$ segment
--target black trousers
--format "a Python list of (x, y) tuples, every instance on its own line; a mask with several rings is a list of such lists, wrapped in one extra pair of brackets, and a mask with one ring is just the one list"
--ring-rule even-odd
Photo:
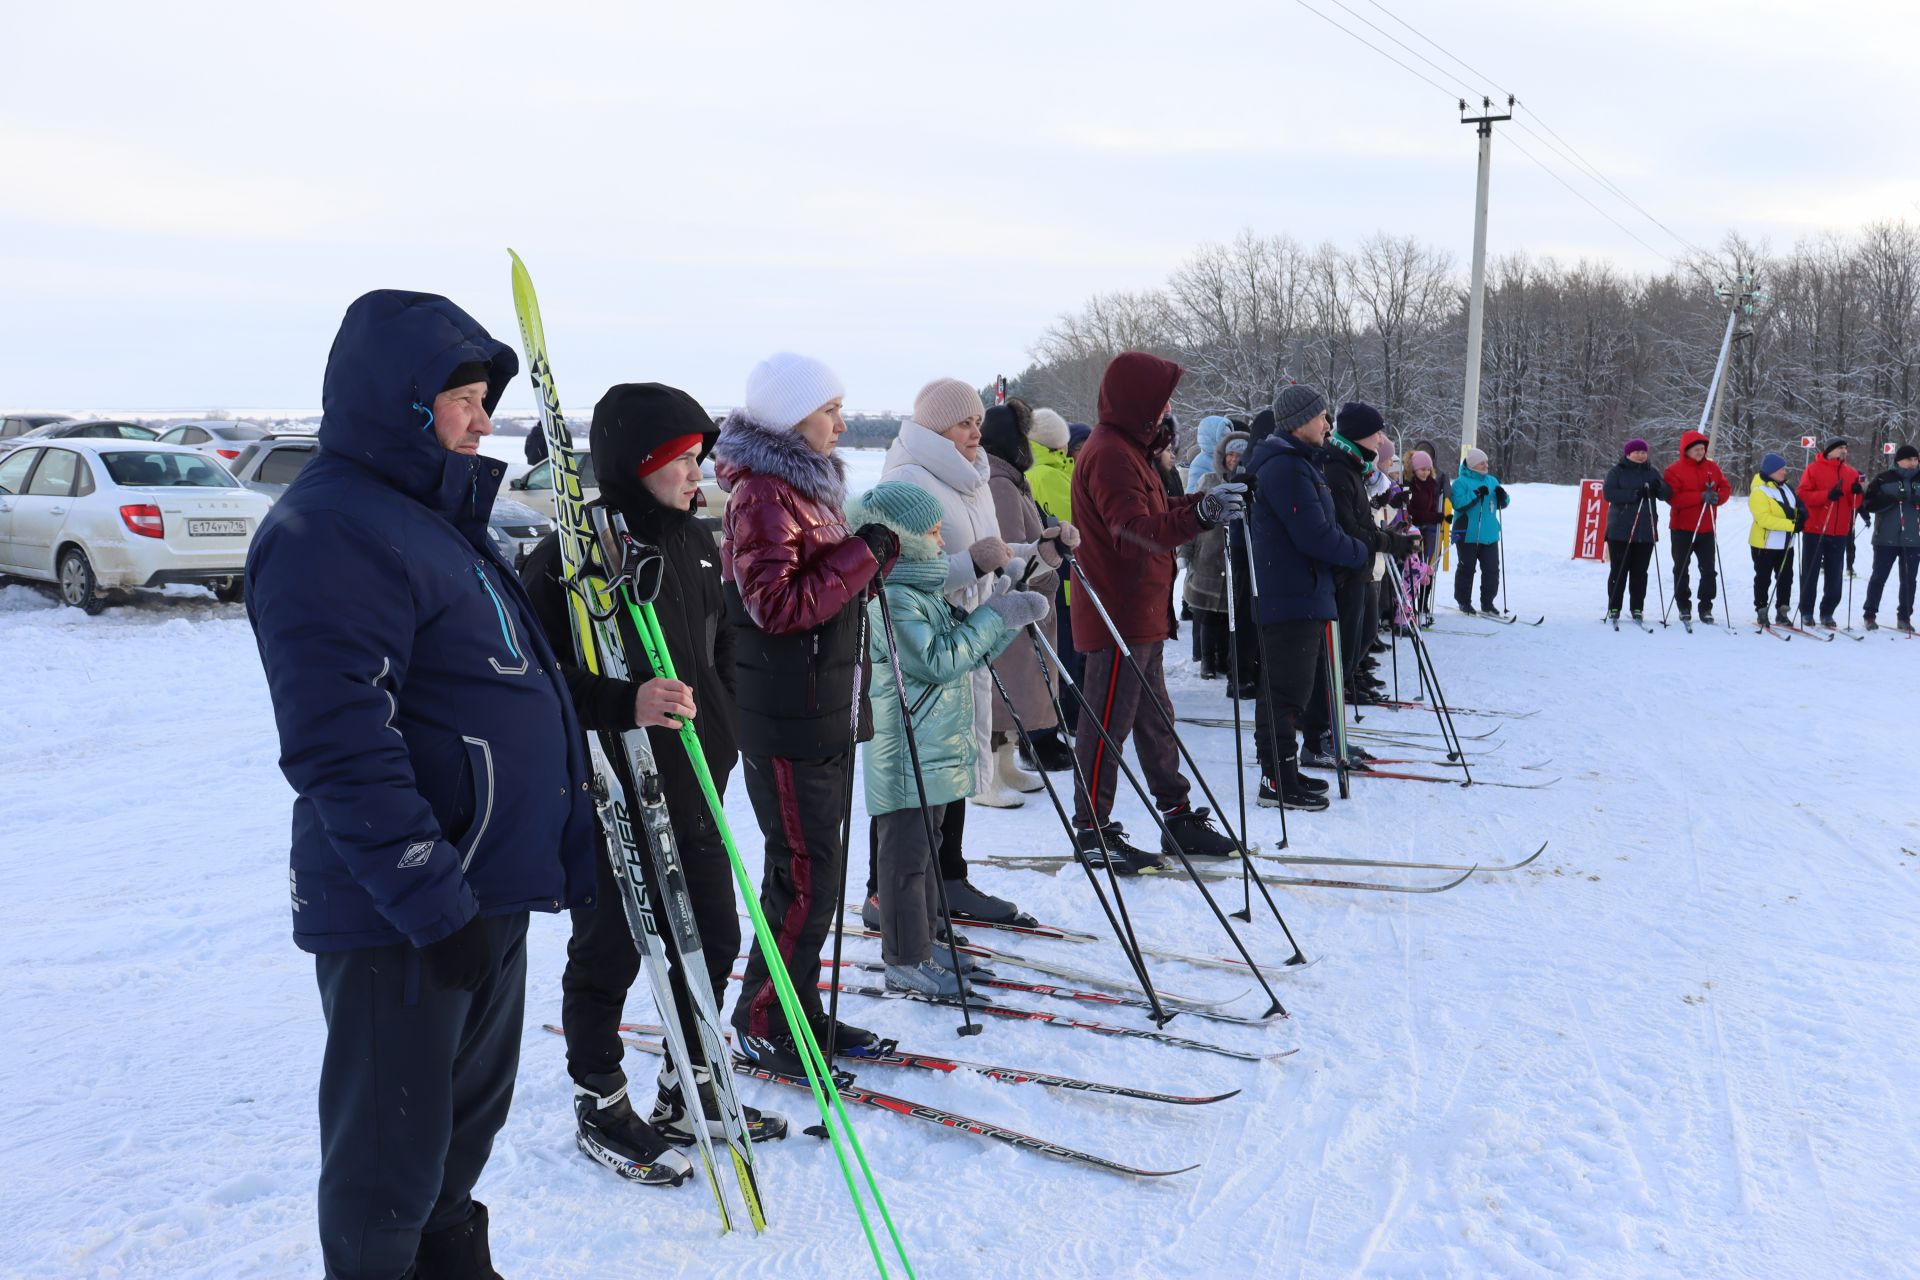
[(1374, 633), (1369, 624), (1368, 606), (1370, 581), (1359, 570), (1336, 586), (1335, 598), (1339, 624), (1342, 670), (1345, 684), (1353, 684), (1361, 661), (1366, 655)]
[(1630, 596), (1630, 609), (1637, 613), (1643, 610), (1647, 588), (1648, 570), (1655, 544), (1650, 540), (1644, 542), (1608, 539), (1607, 544), (1609, 551), (1608, 610), (1615, 613), (1621, 609), (1624, 597)]
[[(938, 839), (938, 869), (942, 879), (950, 881), (968, 878), (968, 868), (963, 849), (967, 804), (963, 801), (940, 806), (942, 811), (936, 824), (936, 835)], [(870, 817), (868, 827), (869, 863), (866, 896), (870, 898), (878, 894), (878, 866), (879, 828), (877, 819)]]
[(769, 962), (783, 964), (802, 1008), (809, 1016), (824, 1016), (818, 989), (822, 948), (838, 910), (845, 855), (842, 830), (853, 752), (811, 759), (743, 755), (748, 794), (764, 836), (765, 858), (759, 903), (776, 940), (778, 955), (769, 959), (755, 943), (733, 1017), (733, 1025), (744, 1034), (762, 1037), (789, 1033), (770, 975)]
[(1226, 673), (1229, 667), (1227, 616), (1225, 611), (1193, 608), (1194, 657), (1204, 670), (1217, 673)]
[(1680, 612), (1688, 615), (1691, 611), (1691, 562), (1697, 559), (1700, 579), (1699, 602), (1703, 608), (1710, 608), (1716, 597), (1715, 532), (1670, 529), (1674, 578), (1674, 600)]
[[(1064, 577), (1057, 593), (1057, 632), (1056, 651), (1066, 672), (1071, 675), (1076, 683), (1084, 683), (1085, 656), (1075, 649), (1072, 639), (1071, 608), (1067, 600)], [(1077, 732), (1080, 710), (1079, 702), (1062, 685), (1055, 687), (1061, 702), (1061, 710), (1068, 729)]]
[(1756, 614), (1766, 617), (1770, 599), (1775, 609), (1791, 611), (1793, 598), (1794, 554), (1790, 540), (1787, 546), (1780, 548), (1749, 547), (1754, 569), (1753, 593)]
[(421, 1235), (460, 1226), (474, 1213), (470, 1194), (510, 1109), (523, 1030), (527, 916), (524, 912), (485, 920), (496, 960), (478, 991), (470, 992), (438, 984), (419, 949), (405, 943), (315, 955), (316, 976), (328, 1031), (319, 1084), (321, 1152), (317, 1213), (325, 1271), (330, 1280), (401, 1277), (413, 1266)]
[(1916, 576), (1920, 571), (1920, 547), (1895, 547), (1875, 544), (1873, 548), (1874, 556), (1864, 611), (1869, 617), (1877, 612), (1886, 582), (1897, 562), (1899, 569), (1897, 617), (1909, 621), (1913, 613), (1916, 591)]
[[(1326, 622), (1317, 620), (1292, 620), (1261, 625), (1259, 637), (1265, 652), (1255, 714), (1256, 752), (1264, 778), (1279, 780), (1280, 762), (1298, 759), (1297, 728), (1324, 732), (1328, 718), (1325, 713), (1325, 650)], [(1307, 714), (1317, 699), (1322, 703), (1317, 726)]]
[[(1806, 533), (1803, 537), (1803, 557), (1800, 587), (1800, 608), (1803, 615), (1813, 616), (1815, 596), (1819, 594), (1818, 618), (1825, 619), (1834, 615), (1840, 603), (1843, 592), (1847, 546), (1852, 540), (1851, 535), (1829, 535)], [(1824, 591), (1819, 591), (1823, 571), (1825, 575)]]
[(1455, 602), (1462, 610), (1472, 608), (1473, 585), (1476, 568), (1480, 574), (1480, 607), (1485, 610), (1493, 610), (1498, 596), (1500, 565), (1498, 543), (1477, 543), (1462, 541), (1455, 544), (1457, 560), (1454, 588)]
[[(1117, 748), (1124, 749), (1130, 736), (1133, 740), (1142, 781), (1162, 811), (1171, 811), (1188, 802), (1189, 782), (1180, 771), (1179, 748), (1163, 716), (1143, 701), (1149, 695), (1171, 709), (1163, 674), (1164, 641), (1133, 645), (1133, 653), (1148, 682), (1146, 689), (1117, 649), (1108, 648), (1088, 655), (1086, 666), (1087, 696)], [(1098, 731), (1090, 726), (1074, 742), (1081, 772), (1094, 792), (1096, 813), (1087, 809), (1087, 796), (1076, 787), (1074, 818), (1077, 827), (1086, 828), (1109, 821), (1120, 765)]]
[[(640, 962), (609, 855), (599, 859), (595, 905), (572, 911), (572, 930), (562, 982), (562, 1015), (569, 1074), (576, 1082), (619, 1071), (623, 1050), (618, 1028), (630, 990), (639, 972)], [(712, 989), (717, 1006), (724, 1007), (732, 964), (740, 948), (741, 928), (730, 864), (723, 844), (712, 822), (682, 822), (676, 819), (674, 826), (695, 923), (701, 938), (705, 972), (697, 977)], [(699, 1044), (684, 966), (669, 945), (670, 983), (686, 1042), (692, 1048)], [(651, 903), (660, 904), (661, 892), (648, 859), (643, 878)], [(715, 789), (724, 795), (728, 775), (724, 770), (714, 776)]]

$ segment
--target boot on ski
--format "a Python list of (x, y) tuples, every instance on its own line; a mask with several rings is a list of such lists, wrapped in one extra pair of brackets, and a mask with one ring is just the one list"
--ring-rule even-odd
[(1879, 629), (1875, 616), (1871, 613), (1863, 614), (1862, 620), (1863, 630), (1871, 632)]
[(943, 881), (949, 908), (955, 920), (975, 920), (992, 924), (1019, 924), (1032, 928), (1038, 921), (1009, 901), (984, 892), (971, 884), (970, 880), (963, 878)]
[[(692, 1163), (675, 1149), (664, 1135), (637, 1114), (631, 1106), (624, 1072), (589, 1075), (584, 1082), (575, 1082), (576, 1144), (584, 1154), (629, 1180), (646, 1185), (678, 1186), (692, 1175)], [(797, 1054), (793, 1064), (799, 1070)]]
[(1110, 822), (1098, 831), (1090, 828), (1075, 828), (1076, 854), (1081, 860), (1097, 870), (1110, 864), (1116, 873), (1130, 875), (1163, 871), (1167, 864), (1160, 856), (1131, 845), (1125, 838), (1124, 826), (1116, 822)]
[(1289, 759), (1281, 763), (1281, 778), (1278, 783), (1271, 779), (1262, 778), (1257, 802), (1261, 807), (1275, 808), (1284, 807), (1291, 810), (1316, 812), (1325, 810), (1329, 805), (1326, 783), (1300, 773), (1297, 760)]
[(921, 996), (929, 999), (958, 1001), (962, 993), (961, 979), (957, 974), (931, 960), (912, 965), (899, 965), (889, 964), (885, 967), (884, 982), (887, 989)]
[[(696, 1140), (694, 1123), (683, 1092), (681, 1079), (675, 1067), (670, 1062), (663, 1066), (658, 1078), (655, 1104), (649, 1119), (651, 1124), (668, 1141), (678, 1147), (692, 1146)], [(764, 1112), (743, 1102), (742, 1111), (750, 1141), (756, 1143), (784, 1139), (789, 1128), (786, 1118), (778, 1112)], [(723, 1139), (725, 1133), (710, 1071), (704, 1067), (695, 1067), (694, 1074), (710, 1139)]]
[(1210, 809), (1185, 805), (1164, 815), (1167, 830), (1162, 835), (1163, 852), (1172, 857), (1175, 853), (1172, 840), (1191, 857), (1206, 858), (1224, 858), (1232, 856), (1238, 851), (1234, 841), (1214, 827), (1210, 820)]

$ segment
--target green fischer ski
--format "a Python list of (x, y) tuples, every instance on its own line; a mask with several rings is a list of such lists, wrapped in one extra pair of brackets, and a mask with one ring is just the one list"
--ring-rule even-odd
[[(718, 1206), (723, 1232), (732, 1230), (732, 1212), (715, 1171), (714, 1151), (695, 1070), (699, 1064), (708, 1068), (739, 1190), (754, 1230), (765, 1230), (765, 1221), (744, 1114), (734, 1089), (719, 1011), (710, 988), (683, 870), (645, 729), (600, 734), (606, 756), (621, 752), (639, 795), (629, 796), (619, 774), (596, 767), (594, 794), (630, 928), (656, 1000), (708, 1182)], [(577, 458), (552, 377), (537, 300), (526, 267), (513, 255), (513, 291), (530, 373), (538, 393), (552, 467), (562, 566), (576, 657), (584, 669), (616, 679), (630, 678), (625, 646), (617, 624), (616, 604), (582, 497)], [(698, 1055), (691, 1053), (682, 1031), (668, 968), (669, 947), (677, 953), (700, 1042)], [(648, 890), (643, 856), (649, 857), (665, 910), (666, 936)], [(644, 856), (631, 823), (636, 806), (647, 850)]]

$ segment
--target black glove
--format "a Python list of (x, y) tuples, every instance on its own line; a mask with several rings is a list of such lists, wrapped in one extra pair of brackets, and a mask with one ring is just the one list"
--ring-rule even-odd
[(1392, 530), (1381, 530), (1378, 541), (1378, 549), (1394, 559), (1403, 559), (1419, 548), (1421, 544), (1418, 538), (1410, 534)]
[(900, 547), (899, 538), (891, 528), (876, 522), (869, 522), (855, 531), (855, 536), (864, 541), (880, 566), (879, 576), (884, 577), (898, 558)]
[(444, 987), (474, 992), (479, 989), (493, 966), (494, 959), (492, 934), (487, 921), (477, 915), (454, 933), (423, 948), (423, 957), (435, 980)]
[(1835, 485), (1830, 491), (1828, 495), (1829, 501), (1838, 502), (1844, 495), (1843, 490), (1840, 485)]
[(1855, 495), (1860, 495), (1864, 492), (1862, 482), (1856, 479), (1851, 486), (1850, 492)]
[(1408, 504), (1411, 495), (1408, 490), (1397, 486), (1388, 492), (1387, 501), (1388, 505), (1398, 509), (1404, 509)]
[(1715, 487), (1707, 486), (1703, 492), (1703, 502), (1710, 507), (1717, 507), (1723, 500)]
[(1503, 486), (1496, 485), (1493, 491), (1498, 509), (1504, 509), (1510, 504), (1510, 496)]
[(1246, 486), (1236, 483), (1229, 482), (1217, 485), (1205, 494), (1198, 505), (1200, 519), (1209, 526), (1216, 526), (1244, 515)]
[(1657, 487), (1654, 482), (1649, 481), (1640, 486), (1639, 495), (1642, 500), (1653, 500), (1657, 498)]

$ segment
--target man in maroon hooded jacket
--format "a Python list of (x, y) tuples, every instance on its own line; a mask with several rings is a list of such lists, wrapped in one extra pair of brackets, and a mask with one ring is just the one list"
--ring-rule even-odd
[[(1079, 569), (1136, 658), (1152, 695), (1171, 711), (1162, 669), (1163, 645), (1176, 631), (1172, 594), (1176, 547), (1238, 512), (1244, 487), (1223, 484), (1204, 494), (1169, 499), (1153, 460), (1172, 437), (1166, 422), (1174, 390), (1184, 371), (1178, 364), (1144, 353), (1128, 351), (1113, 359), (1102, 377), (1096, 426), (1076, 462), (1071, 489), (1072, 509), (1083, 540), (1077, 554)], [(1090, 602), (1072, 613), (1072, 644), (1086, 656), (1082, 686), (1117, 747), (1133, 736), (1142, 774), (1171, 832), (1189, 856), (1227, 857), (1233, 844), (1209, 823), (1207, 809), (1192, 809), (1174, 735), (1165, 718), (1141, 702), (1143, 685), (1118, 649), (1101, 611)], [(1098, 732), (1083, 729), (1075, 740), (1080, 769), (1094, 792), (1092, 808), (1084, 792), (1075, 799), (1075, 835), (1081, 857), (1100, 860), (1104, 844), (1118, 872), (1163, 868), (1161, 857), (1125, 843), (1122, 829), (1110, 816), (1119, 765)]]

